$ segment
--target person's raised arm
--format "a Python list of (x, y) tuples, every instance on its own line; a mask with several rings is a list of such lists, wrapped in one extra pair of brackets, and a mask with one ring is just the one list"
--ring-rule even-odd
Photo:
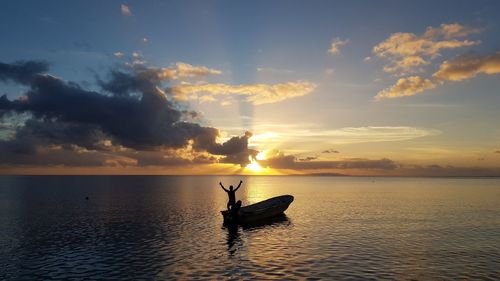
[(224, 187), (220, 181), (219, 183), (220, 185), (224, 191), (228, 192), (228, 190), (224, 188)]
[(234, 190), (237, 191), (239, 189), (242, 183), (241, 179), (240, 182), (236, 189)]

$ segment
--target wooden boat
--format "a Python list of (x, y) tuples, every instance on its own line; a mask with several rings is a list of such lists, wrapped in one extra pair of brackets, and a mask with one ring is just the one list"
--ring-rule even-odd
[(224, 218), (224, 223), (250, 223), (262, 220), (280, 215), (284, 213), (284, 212), (293, 201), (294, 197), (290, 195), (282, 195), (265, 200), (257, 203), (242, 207), (239, 209), (237, 217), (233, 217), (231, 213), (226, 210), (221, 212)]

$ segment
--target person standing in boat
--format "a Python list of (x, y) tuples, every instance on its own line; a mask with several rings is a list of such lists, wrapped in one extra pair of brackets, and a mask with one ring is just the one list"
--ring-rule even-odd
[(229, 199), (227, 205), (227, 210), (231, 210), (232, 207), (236, 204), (236, 200), (235, 193), (240, 187), (242, 183), (241, 179), (240, 182), (238, 186), (234, 190), (232, 185), (230, 185), (229, 190), (224, 187), (220, 181), (219, 183), (222, 188), (228, 195)]

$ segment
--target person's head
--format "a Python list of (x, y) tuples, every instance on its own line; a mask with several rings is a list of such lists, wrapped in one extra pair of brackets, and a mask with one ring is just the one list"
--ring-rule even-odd
[(233, 186), (231, 185), (230, 184), (229, 190), (232, 191), (233, 190)]

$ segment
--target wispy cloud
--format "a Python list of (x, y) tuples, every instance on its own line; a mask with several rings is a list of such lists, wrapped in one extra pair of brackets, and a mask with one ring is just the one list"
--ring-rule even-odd
[(131, 16), (132, 14), (131, 10), (130, 9), (127, 5), (123, 4), (121, 4), (121, 11), (122, 15), (127, 16)]
[(164, 68), (163, 71), (164, 75), (173, 79), (193, 77), (197, 77), (211, 75), (219, 75), (223, 72), (220, 70), (209, 68), (205, 66), (194, 66), (190, 64), (181, 62), (177, 62), (172, 66), (168, 68)]
[(182, 84), (172, 88), (172, 92), (176, 98), (183, 100), (199, 100), (207, 97), (222, 97), (221, 102), (235, 96), (241, 96), (245, 97), (246, 101), (258, 105), (279, 102), (284, 100), (309, 94), (316, 88), (316, 85), (312, 83), (303, 81), (298, 81), (296, 82), (291, 82), (275, 84), (251, 84), (231, 85), (220, 83), (208, 84)]
[(344, 40), (337, 37), (332, 42), (329, 49), (328, 50), (329, 53), (333, 55), (336, 55), (340, 54), (340, 47), (341, 47), (348, 44), (351, 41), (347, 39), (344, 39)]
[(259, 147), (268, 145), (272, 145), (285, 143), (304, 142), (310, 143), (335, 144), (335, 145), (346, 144), (380, 142), (403, 141), (424, 137), (437, 135), (441, 133), (439, 130), (413, 127), (399, 126), (384, 126), (348, 127), (330, 130), (324, 130), (319, 128), (313, 129), (300, 129), (300, 127), (310, 128), (310, 126), (291, 127), (282, 126), (284, 127), (275, 126), (271, 127), (267, 126), (261, 126), (257, 124), (254, 127), (254, 137), (250, 140), (252, 145)]
[(292, 73), (295, 71), (288, 69), (284, 69), (268, 67), (258, 67), (257, 70), (257, 72), (264, 73)]

